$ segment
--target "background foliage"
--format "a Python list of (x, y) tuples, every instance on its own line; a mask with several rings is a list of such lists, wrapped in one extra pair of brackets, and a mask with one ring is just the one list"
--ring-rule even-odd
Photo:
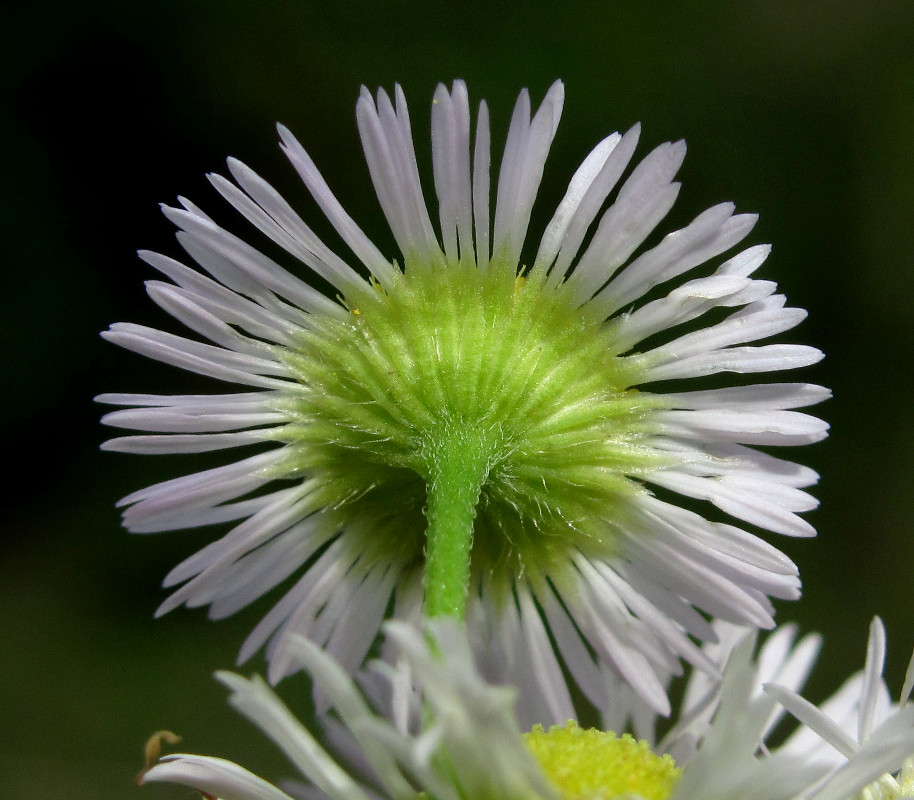
[(802, 568), (807, 599), (781, 608), (780, 617), (826, 633), (827, 646), (811, 692), (820, 697), (861, 663), (868, 619), (878, 611), (888, 623), (891, 685), (898, 687), (912, 642), (911, 525), (914, 426), (911, 409), (914, 176), (914, 5), (904, 0), (811, 2), (541, 3), (312, 2), (307, 0), (161, 0), (31, 4), (6, 13), (10, 41), (2, 52), (3, 171), (0, 222), (6, 259), (0, 319), (7, 502), (0, 566), (0, 796), (23, 799), (187, 798), (183, 789), (131, 786), (146, 734), (165, 726), (184, 734), (186, 748), (239, 759), (276, 777), (282, 762), (227, 708), (210, 672), (231, 665), (242, 637), (266, 606), (216, 625), (184, 609), (154, 623), (162, 575), (211, 535), (130, 536), (120, 529), (113, 500), (148, 483), (178, 474), (175, 461), (103, 454), (93, 395), (101, 391), (193, 391), (192, 379), (105, 346), (96, 333), (117, 319), (174, 327), (144, 296), (141, 281), (154, 276), (133, 254), (138, 246), (176, 254), (171, 228), (154, 205), (184, 193), (209, 210), (223, 207), (203, 176), (235, 154), (268, 178), (314, 221), (319, 215), (276, 146), (273, 123), (280, 119), (298, 135), (350, 212), (383, 245), (390, 244), (359, 150), (352, 109), (360, 85), (406, 88), (419, 148), (428, 153), (428, 106), (435, 83), (463, 76), (474, 99), (488, 98), (497, 138), (503, 136), (517, 90), (528, 85), (537, 103), (554, 78), (565, 79), (568, 99), (534, 224), (548, 217), (575, 166), (601, 136), (643, 120), (642, 152), (667, 138), (686, 137), (690, 145), (675, 223), (723, 199), (762, 216), (751, 241), (776, 244), (765, 270), (810, 317), (793, 338), (826, 349), (828, 360), (801, 376), (833, 387), (836, 397), (819, 411), (833, 424), (832, 438), (801, 455), (822, 473), (816, 541), (781, 542)]

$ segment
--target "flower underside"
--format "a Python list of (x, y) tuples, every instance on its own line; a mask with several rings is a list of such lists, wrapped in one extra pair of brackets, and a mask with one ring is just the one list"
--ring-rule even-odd
[[(141, 256), (171, 282), (149, 281), (151, 299), (206, 342), (129, 323), (115, 323), (104, 337), (140, 354), (246, 389), (213, 395), (103, 394), (99, 401), (124, 407), (105, 416), (104, 423), (140, 432), (106, 441), (104, 449), (136, 453), (199, 453), (270, 442), (277, 447), (136, 491), (121, 500), (126, 528), (143, 533), (235, 523), (229, 532), (178, 564), (164, 579), (175, 590), (156, 612), (207, 605), (213, 618), (227, 617), (288, 580), (287, 592), (247, 637), (239, 656), (244, 661), (265, 644), (273, 682), (296, 669), (286, 644), (297, 633), (323, 645), (353, 673), (370, 650), (383, 618), (464, 617), (496, 678), (523, 684), (522, 725), (573, 718), (572, 698), (559, 679), (567, 667), (595, 708), (607, 707), (607, 673), (628, 683), (658, 714), (670, 713), (665, 684), (682, 659), (714, 673), (696, 643), (712, 637), (706, 615), (761, 628), (774, 625), (772, 600), (799, 597), (797, 566), (743, 524), (776, 534), (811, 537), (815, 529), (798, 515), (817, 506), (804, 489), (817, 482), (815, 472), (755, 449), (806, 444), (824, 438), (828, 425), (798, 410), (827, 398), (827, 389), (803, 383), (754, 383), (680, 390), (675, 381), (732, 373), (750, 375), (809, 366), (822, 354), (804, 345), (758, 343), (796, 327), (806, 312), (788, 306), (773, 282), (751, 277), (768, 256), (767, 245), (749, 247), (712, 266), (749, 234), (757, 218), (723, 202), (647, 245), (677, 197), (684, 142), (661, 144), (630, 170), (641, 127), (603, 138), (576, 170), (534, 253), (529, 221), (563, 105), (563, 86), (556, 82), (534, 114), (526, 90), (518, 98), (495, 182), (487, 105), (481, 103), (473, 136), (467, 87), (458, 80), (450, 92), (440, 85), (432, 105), (432, 163), (439, 224), (423, 193), (404, 95), (362, 92), (355, 113), (375, 191), (403, 259), (401, 268), (372, 243), (338, 201), (303, 146), (281, 126), (282, 149), (356, 262), (336, 254), (268, 183), (240, 161), (227, 162), (232, 177), (210, 176), (216, 191), (260, 232), (339, 293), (337, 302), (227, 230), (187, 199), (164, 209), (193, 265), (147, 251)], [(715, 506), (711, 514), (691, 510), (692, 501)]]
[(423, 558), (429, 499), (438, 483), (449, 478), (440, 471), (455, 446), (477, 488), (465, 498), (473, 522), (472, 569), (512, 577), (554, 573), (556, 548), (607, 556), (613, 549), (612, 518), (620, 499), (644, 491), (636, 478), (666, 464), (668, 458), (648, 444), (650, 411), (666, 406), (663, 397), (634, 390), (636, 360), (618, 356), (605, 321), (577, 304), (565, 287), (547, 288), (542, 270), (519, 277), (515, 265), (495, 259), (485, 271), (466, 261), (445, 266), (410, 263), (386, 291), (375, 283), (344, 298), (350, 313), (345, 320), (320, 317), (285, 356), (301, 385), (283, 398), (291, 422), (275, 432), (292, 450), (283, 470), (308, 476), (315, 486), (314, 505), (340, 516), (339, 526), (363, 534), (350, 539), (364, 559), (389, 561), (395, 553), (403, 566)]

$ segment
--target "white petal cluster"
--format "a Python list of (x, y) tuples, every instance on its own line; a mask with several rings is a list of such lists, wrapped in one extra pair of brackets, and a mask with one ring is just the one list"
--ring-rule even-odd
[[(751, 530), (810, 537), (815, 531), (799, 514), (817, 506), (804, 490), (818, 480), (813, 471), (752, 448), (812, 443), (826, 436), (825, 423), (797, 410), (824, 400), (828, 390), (803, 383), (775, 383), (663, 393), (663, 382), (725, 373), (750, 374), (808, 366), (822, 358), (817, 348), (791, 344), (755, 344), (797, 326), (806, 312), (786, 307), (773, 282), (751, 277), (768, 255), (768, 246), (751, 246), (683, 280), (675, 280), (734, 249), (754, 227), (755, 215), (735, 214), (731, 203), (714, 206), (652, 246), (644, 246), (680, 192), (675, 177), (685, 155), (684, 142), (661, 144), (626, 174), (641, 132), (639, 126), (603, 139), (579, 166), (529, 262), (548, 273), (547, 288), (568, 287), (584, 312), (598, 315), (613, 332), (613, 356), (627, 361), (641, 391), (657, 393), (665, 407), (645, 418), (646, 443), (668, 466), (633, 477), (644, 490), (615, 508), (604, 522), (615, 543), (614, 555), (598, 560), (571, 549), (560, 566), (571, 578), (559, 583), (518, 575), (507, 593), (517, 601), (495, 608), (486, 583), (471, 588), (469, 632), (491, 678), (519, 683), (529, 721), (562, 722), (575, 712), (560, 675), (567, 668), (595, 707), (603, 707), (620, 676), (652, 710), (670, 713), (664, 682), (685, 660), (717, 678), (716, 668), (697, 643), (714, 639), (707, 615), (764, 629), (774, 626), (772, 598), (799, 597), (798, 571), (790, 559)], [(365, 657), (390, 606), (396, 618), (417, 621), (422, 601), (420, 577), (404, 564), (361, 558), (351, 526), (323, 506), (321, 475), (299, 473), (292, 447), (275, 447), (221, 466), (157, 484), (123, 498), (125, 526), (135, 532), (156, 532), (232, 522), (232, 530), (180, 564), (164, 580), (174, 591), (158, 613), (182, 606), (208, 606), (216, 619), (233, 613), (294, 576), (295, 582), (242, 646), (242, 661), (266, 644), (273, 682), (293, 670), (296, 634), (323, 645), (353, 674)], [(142, 432), (109, 440), (106, 449), (134, 453), (195, 453), (283, 441), (283, 429), (294, 421), (292, 402), (306, 380), (284, 356), (319, 318), (345, 319), (349, 311), (181, 198), (180, 207), (163, 209), (194, 266), (152, 252), (140, 256), (169, 280), (148, 282), (149, 297), (205, 342), (128, 323), (114, 324), (104, 337), (145, 356), (243, 388), (239, 393), (205, 395), (104, 394), (100, 402), (129, 407), (106, 415), (105, 424)], [(435, 92), (431, 126), (437, 231), (421, 186), (406, 101), (401, 90), (358, 98), (357, 120), (375, 192), (407, 268), (433, 270), (464, 262), (485, 271), (496, 258), (522, 267), (532, 209), (563, 106), (564, 88), (556, 82), (535, 114), (525, 90), (515, 106), (495, 187), (494, 213), (490, 220), (490, 132), (487, 106), (481, 103), (473, 137), (467, 88), (459, 82)], [(280, 127), (281, 147), (352, 256), (349, 261), (329, 248), (274, 189), (243, 163), (229, 159), (230, 177), (210, 176), (214, 188), (259, 232), (342, 295), (367, 285), (362, 273), (387, 290), (400, 267), (371, 242), (334, 196), (308, 154), (288, 130)], [(707, 502), (705, 516), (670, 501), (676, 496)]]
[[(218, 676), (232, 691), (230, 702), (283, 750), (307, 784), (290, 784), (288, 790), (297, 796), (317, 795), (332, 800), (367, 800), (378, 797), (394, 800), (415, 800), (422, 795), (447, 800), (555, 800), (555, 794), (525, 746), (513, 710), (517, 694), (515, 688), (485, 684), (476, 670), (464, 632), (453, 622), (441, 622), (428, 629), (437, 644), (432, 648), (426, 635), (405, 625), (390, 622), (387, 627), (388, 643), (396, 647), (401, 658), (395, 671), (383, 663), (375, 664), (396, 707), (390, 717), (376, 714), (352, 680), (331, 657), (301, 636), (291, 641), (292, 652), (323, 694), (341, 724), (336, 729), (339, 754), (332, 756), (260, 678), (246, 679), (229, 672)], [(240, 767), (220, 759), (180, 754), (166, 757), (144, 774), (143, 781), (180, 783), (231, 800), (270, 800), (290, 797)], [(426, 708), (422, 710), (412, 687), (413, 678), (423, 683)], [(360, 764), (355, 778), (340, 763)], [(409, 685), (406, 693), (396, 691), (405, 678)]]
[(825, 767), (828, 771), (812, 792), (805, 794), (806, 800), (843, 800), (868, 788), (867, 800), (890, 800), (907, 794), (891, 774), (903, 766), (909, 782), (914, 754), (914, 706), (909, 703), (914, 681), (914, 654), (909, 662), (899, 701), (894, 703), (882, 677), (886, 654), (886, 636), (882, 621), (877, 616), (871, 624), (864, 669), (849, 679), (820, 709), (805, 700), (790, 686), (767, 684), (763, 689), (802, 723), (802, 727), (786, 742), (783, 749), (798, 759)]
[[(287, 755), (306, 783), (289, 783), (286, 790), (296, 797), (366, 800), (371, 797), (413, 800), (421, 794), (447, 800), (478, 798), (555, 798), (555, 792), (524, 745), (515, 712), (516, 688), (488, 684), (479, 676), (465, 632), (452, 622), (434, 623), (425, 634), (400, 623), (387, 624), (388, 644), (396, 649), (396, 667), (377, 661), (363, 677), (364, 694), (332, 658), (301, 636), (293, 641), (295, 656), (326, 698), (331, 714), (323, 718), (336, 754), (332, 756), (292, 714), (263, 681), (221, 672), (219, 677), (232, 691), (231, 703), (272, 739)], [(796, 628), (787, 625), (774, 632), (754, 656), (756, 634), (732, 625), (717, 625), (721, 642), (707, 647), (709, 657), (725, 662), (722, 682), (696, 672), (689, 681), (676, 724), (659, 743), (648, 730), (644, 736), (656, 752), (671, 752), (683, 771), (670, 800), (713, 800), (724, 796), (757, 800), (851, 800), (868, 786), (866, 800), (895, 800), (904, 794), (892, 774), (907, 764), (900, 779), (909, 781), (914, 743), (914, 706), (907, 705), (914, 669), (910, 666), (900, 704), (891, 704), (880, 676), (886, 646), (881, 621), (873, 622), (865, 668), (819, 710), (798, 695), (819, 652), (819, 636), (807, 636), (796, 643)], [(165, 757), (144, 775), (144, 781), (176, 782), (234, 800), (288, 797), (238, 766), (222, 760), (182, 754)], [(799, 719), (799, 728), (778, 748), (765, 743), (787, 710)], [(380, 714), (366, 700), (367, 695), (383, 708)], [(348, 772), (340, 763), (357, 765)]]
[[(914, 676), (913, 657), (899, 703), (893, 705), (881, 676), (886, 646), (883, 624), (877, 617), (871, 625), (865, 667), (819, 708), (798, 694), (819, 652), (819, 637), (807, 636), (794, 646), (795, 629), (787, 625), (768, 638), (754, 663), (752, 656), (755, 635), (721, 625), (721, 643), (713, 648), (722, 653), (730, 652), (721, 685), (715, 686), (697, 673), (689, 682), (680, 722), (661, 743), (688, 764), (672, 800), (708, 800), (723, 796), (737, 796), (754, 800), (800, 799), (805, 800), (851, 800), (867, 789), (866, 800), (893, 800), (903, 795), (893, 774), (903, 768), (914, 752), (914, 706), (907, 705)], [(778, 747), (768, 746), (767, 739), (787, 711), (800, 723), (794, 732)]]

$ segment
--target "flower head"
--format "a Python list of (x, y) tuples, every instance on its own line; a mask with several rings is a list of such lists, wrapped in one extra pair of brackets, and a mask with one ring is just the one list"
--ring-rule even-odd
[[(385, 713), (379, 716), (336, 662), (301, 636), (290, 643), (302, 666), (327, 695), (336, 716), (324, 719), (338, 755), (334, 758), (294, 717), (264, 682), (221, 673), (220, 677), (233, 691), (231, 702), (282, 748), (308, 783), (287, 786), (291, 795), (339, 800), (362, 800), (372, 796), (402, 800), (432, 797), (442, 800), (607, 800), (632, 796), (652, 800), (710, 800), (728, 796), (759, 800), (853, 800), (867, 786), (861, 800), (896, 800), (911, 780), (914, 746), (914, 707), (887, 707), (873, 718), (873, 664), (870, 658), (860, 681), (856, 714), (876, 724), (860, 744), (845, 752), (840, 723), (831, 719), (830, 730), (822, 731), (827, 707), (844, 704), (842, 691), (819, 711), (808, 704), (797, 714), (797, 697), (818, 651), (817, 637), (807, 637), (795, 645), (792, 626), (776, 631), (754, 657), (754, 634), (727, 628), (718, 654), (725, 657), (723, 680), (710, 687), (699, 674), (691, 684), (676, 724), (662, 742), (580, 728), (572, 723), (522, 734), (513, 711), (517, 690), (485, 683), (476, 669), (465, 635), (453, 620), (432, 623), (429, 638), (405, 625), (391, 623), (387, 634), (401, 656), (398, 668), (376, 663), (374, 677), (386, 685), (379, 694), (377, 680), (368, 682), (367, 695), (385, 697)], [(233, 800), (289, 797), (234, 764), (217, 759), (182, 754), (165, 757), (143, 775), (143, 780), (181, 783)], [(786, 707), (799, 717), (802, 726), (779, 747), (766, 745), (766, 740), (785, 712), (779, 704), (787, 698)], [(422, 684), (423, 707), (414, 691), (400, 692), (397, 686), (404, 677)], [(816, 758), (816, 749), (834, 746), (834, 757)], [(902, 768), (901, 776), (881, 775)], [(782, 681), (775, 690), (765, 681)]]
[[(530, 259), (522, 258), (530, 216), (563, 103), (563, 86), (556, 82), (534, 115), (524, 90), (512, 116), (490, 216), (490, 144), (487, 106), (481, 103), (473, 137), (467, 88), (457, 81), (450, 92), (439, 86), (432, 105), (433, 174), (438, 204), (437, 232), (423, 195), (404, 94), (362, 94), (355, 109), (373, 185), (400, 252), (399, 263), (384, 255), (347, 215), (298, 141), (281, 127), (282, 148), (355, 260), (356, 267), (330, 249), (264, 180), (238, 161), (228, 160), (232, 180), (211, 175), (215, 189), (269, 241), (333, 287), (334, 301), (186, 201), (165, 211), (195, 267), (152, 252), (140, 255), (170, 280), (147, 283), (152, 299), (209, 343), (130, 324), (114, 324), (105, 337), (142, 354), (250, 390), (206, 396), (107, 394), (99, 401), (131, 407), (105, 416), (106, 424), (148, 432), (110, 440), (107, 449), (138, 453), (182, 453), (267, 445), (237, 461), (140, 490), (123, 499), (125, 526), (140, 533), (235, 522), (230, 532), (175, 567), (164, 583), (179, 587), (159, 609), (208, 605), (213, 618), (229, 615), (294, 576), (295, 582), (242, 646), (242, 660), (267, 643), (272, 681), (296, 668), (286, 643), (299, 633), (328, 648), (351, 673), (363, 662), (384, 617), (463, 616), (493, 678), (519, 683), (534, 719), (559, 722), (574, 715), (569, 695), (557, 679), (565, 663), (594, 705), (604, 706), (608, 675), (620, 678), (656, 711), (670, 710), (662, 681), (685, 659), (715, 675), (715, 667), (695, 642), (714, 637), (703, 612), (740, 624), (773, 626), (772, 599), (799, 596), (798, 571), (786, 555), (726, 519), (790, 537), (814, 534), (799, 514), (817, 505), (802, 489), (816, 482), (816, 473), (750, 447), (806, 444), (826, 435), (823, 422), (793, 409), (820, 402), (828, 391), (804, 383), (765, 383), (682, 391), (670, 382), (724, 373), (751, 374), (811, 365), (822, 356), (814, 347), (753, 343), (793, 328), (806, 312), (786, 307), (773, 282), (751, 278), (769, 252), (757, 245), (721, 259), (751, 231), (756, 218), (721, 203), (653, 244), (646, 243), (679, 194), (674, 177), (686, 151), (683, 142), (660, 145), (624, 177), (641, 130), (608, 136), (583, 160)], [(677, 496), (708, 503), (704, 515), (677, 503)]]

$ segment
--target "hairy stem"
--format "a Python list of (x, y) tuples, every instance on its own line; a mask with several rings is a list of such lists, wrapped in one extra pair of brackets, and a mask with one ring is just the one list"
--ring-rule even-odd
[(425, 512), (428, 523), (426, 545), (426, 560), (424, 580), (425, 600), (425, 614), (428, 618), (446, 616), (464, 619), (470, 574), (470, 558), (477, 504), (491, 467), (495, 448), (492, 432), (461, 424), (450, 424), (429, 448), (426, 457), (428, 468), (428, 500)]

